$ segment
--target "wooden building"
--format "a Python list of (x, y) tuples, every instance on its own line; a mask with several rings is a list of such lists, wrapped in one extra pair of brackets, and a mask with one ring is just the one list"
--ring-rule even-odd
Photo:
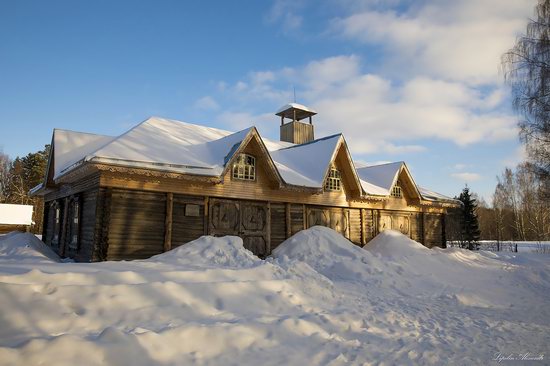
[(458, 204), (454, 200), (418, 187), (404, 162), (361, 168), (356, 168), (342, 134), (314, 139), (313, 110), (292, 102), (277, 113), (281, 118), (281, 141), (274, 141), (261, 137), (255, 127), (233, 133), (213, 128), (153, 117), (117, 137), (105, 136), (55, 129), (53, 135), (47, 173), (44, 183), (32, 190), (32, 194), (43, 196), (45, 201), (43, 240), (61, 255), (80, 261), (93, 261), (146, 258), (186, 243), (203, 235), (237, 235), (243, 238), (244, 246), (263, 258), (284, 240), (299, 231), (315, 225), (324, 225), (332, 228), (359, 245), (365, 244), (381, 231), (391, 228), (398, 230), (429, 247), (445, 245), (445, 210)]
[(33, 205), (11, 204), (0, 204), (0, 235), (14, 231), (24, 231), (28, 232), (33, 224), (32, 218), (33, 214)]

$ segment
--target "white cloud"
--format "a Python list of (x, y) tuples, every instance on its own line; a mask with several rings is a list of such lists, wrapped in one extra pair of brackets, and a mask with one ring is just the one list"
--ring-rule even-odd
[(344, 37), (366, 43), (383, 45), (388, 53), (389, 66), (405, 74), (418, 73), (448, 80), (456, 80), (473, 84), (479, 84), (499, 82), (498, 67), (501, 55), (512, 46), (518, 33), (525, 30), (526, 19), (531, 15), (535, 0), (504, 1), (498, 0), (444, 0), (442, 1), (426, 1), (399, 12), (391, 9), (377, 10), (366, 10), (333, 20), (333, 30)]
[(463, 170), (470, 166), (471, 165), (460, 163), (453, 165), (453, 169), (458, 170)]
[(468, 172), (461, 172), (459, 173), (455, 173), (451, 174), (452, 177), (457, 179), (463, 182), (471, 182), (479, 180), (482, 178), (480, 174)]
[(286, 33), (299, 29), (303, 22), (303, 17), (297, 13), (301, 10), (305, 3), (304, 1), (296, 0), (275, 0), (265, 19), (268, 23), (277, 25), (279, 29)]
[(206, 96), (199, 99), (195, 102), (195, 107), (206, 110), (217, 110), (219, 107), (218, 103), (215, 100), (215, 99), (210, 96)]
[(354, 153), (382, 152), (399, 155), (422, 152), (427, 149), (416, 141), (426, 139), (446, 140), (462, 146), (483, 142), (493, 142), (517, 138), (516, 117), (498, 111), (498, 101), (503, 99), (499, 94), (502, 90), (501, 86), (487, 87), (483, 93), (476, 87), (462, 83), (425, 77), (418, 77), (398, 83), (379, 75), (361, 72), (361, 58), (356, 55), (343, 55), (313, 61), (301, 67), (250, 73), (247, 78), (227, 90), (231, 97), (240, 101), (242, 106), (248, 105), (254, 107), (254, 103), (270, 101), (274, 106), (291, 101), (291, 91), (284, 87), (296, 83), (303, 87), (298, 92), (298, 101), (308, 104), (320, 113), (315, 117), (317, 136), (340, 132), (344, 133)]

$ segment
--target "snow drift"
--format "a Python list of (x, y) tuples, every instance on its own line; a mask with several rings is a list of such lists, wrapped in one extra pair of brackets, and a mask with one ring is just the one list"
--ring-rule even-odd
[(46, 245), (34, 235), (30, 233), (12, 232), (0, 237), (0, 257), (3, 261), (7, 261), (19, 263), (38, 262), (58, 262), (59, 258), (57, 254), (52, 251), (50, 247)]
[(217, 267), (247, 268), (258, 264), (262, 261), (251, 252), (244, 248), (242, 238), (235, 236), (226, 236), (222, 238), (210, 236), (203, 236), (198, 239), (164, 253), (152, 257), (147, 261), (165, 263), (184, 266)]
[(80, 263), (58, 263), (42, 252), (38, 243), (25, 234), (11, 235), (0, 240), (0, 365), (106, 365), (257, 364), (259, 359), (265, 365), (295, 364), (333, 365), (392, 364), (489, 364), (496, 354), (546, 353), (550, 339), (550, 257), (524, 253), (514, 254), (473, 253), (462, 249), (428, 249), (396, 232), (383, 232), (362, 249), (333, 231), (323, 227), (312, 227), (284, 241), (265, 262), (253, 256), (236, 237), (205, 237), (148, 260), (127, 262)]

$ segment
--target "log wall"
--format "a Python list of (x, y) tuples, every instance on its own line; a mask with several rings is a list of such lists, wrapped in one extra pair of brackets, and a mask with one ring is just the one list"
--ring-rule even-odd
[(165, 229), (166, 195), (158, 193), (133, 191), (114, 189), (111, 194), (110, 203), (107, 260), (134, 259), (144, 259), (163, 252), (164, 245)]
[(202, 197), (179, 195), (174, 195), (172, 218), (172, 234), (171, 247), (173, 248), (181, 245), (196, 239), (205, 234), (205, 211), (204, 198)]
[(283, 203), (270, 203), (271, 227), (271, 250), (274, 249), (286, 239), (286, 210), (285, 212), (286, 205)]
[[(79, 239), (78, 246), (74, 250), (65, 243), (65, 256), (72, 258), (80, 262), (88, 262), (92, 260), (95, 237), (96, 201), (97, 203), (98, 190), (92, 189), (79, 194), (80, 210)], [(68, 237), (66, 241), (71, 240)]]

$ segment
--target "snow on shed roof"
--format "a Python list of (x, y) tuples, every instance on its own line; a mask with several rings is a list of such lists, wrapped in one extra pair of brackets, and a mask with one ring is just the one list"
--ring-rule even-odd
[(33, 205), (7, 204), (0, 204), (0, 224), (11, 225), (31, 225), (32, 223)]

